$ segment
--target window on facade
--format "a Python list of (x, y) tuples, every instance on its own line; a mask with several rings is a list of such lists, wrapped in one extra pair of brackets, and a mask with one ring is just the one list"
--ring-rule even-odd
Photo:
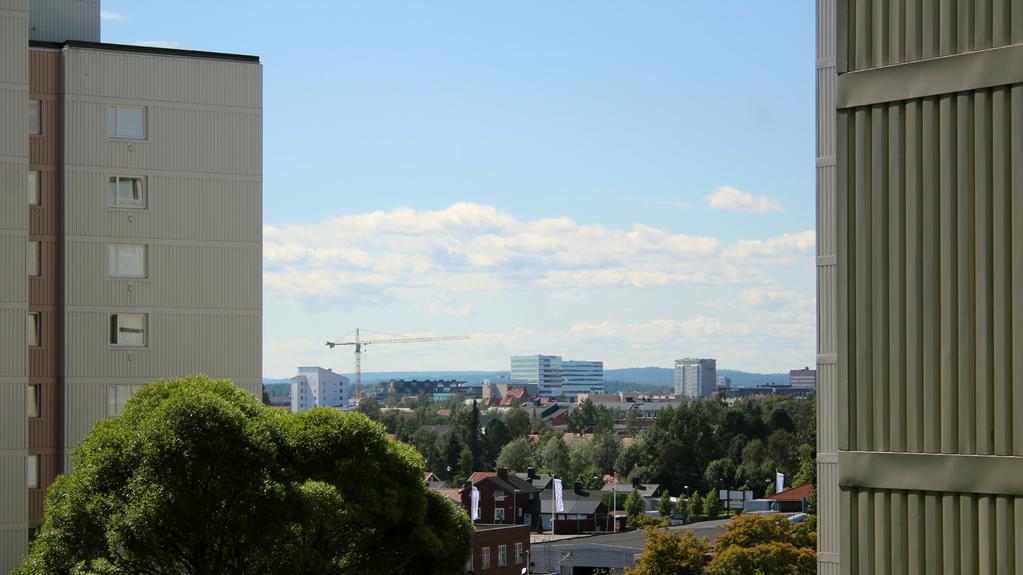
[(120, 416), (127, 402), (135, 392), (143, 386), (139, 385), (132, 385), (118, 384), (108, 386), (108, 416), (113, 417)]
[(128, 139), (136, 139), (141, 140), (146, 138), (146, 111), (145, 107), (125, 106), (111, 106), (108, 110), (108, 133), (111, 138)]
[(142, 209), (146, 207), (146, 203), (144, 179), (140, 177), (122, 176), (111, 176), (109, 179), (109, 187), (112, 206), (118, 208), (125, 208)]
[(505, 508), (495, 508), (495, 522), (503, 522), (505, 518)]
[(40, 314), (34, 312), (28, 314), (27, 333), (28, 345), (31, 347), (39, 347), (41, 344), (41, 323)]
[(111, 277), (138, 278), (142, 278), (146, 277), (146, 247), (142, 245), (116, 244), (109, 246), (109, 273)]
[(481, 569), (489, 569), (491, 565), (490, 562), (490, 547), (483, 547), (481, 550)]
[(28, 272), (29, 276), (41, 276), (41, 243), (37, 241), (28, 241), (27, 264)]
[(34, 489), (39, 488), (39, 455), (27, 455), (27, 487), (30, 489)]
[(502, 567), (507, 566), (507, 550), (506, 545), (498, 545), (497, 567)]
[(42, 118), (40, 101), (36, 100), (29, 100), (29, 133), (33, 135), (37, 135), (42, 133)]
[(41, 175), (39, 171), (29, 171), (29, 177), (28, 181), (29, 185), (28, 190), (28, 201), (29, 205), (41, 205)]
[(523, 545), (522, 543), (514, 543), (514, 561), (516, 565), (524, 563)]
[(111, 345), (130, 347), (142, 347), (146, 345), (146, 340), (147, 318), (145, 314), (113, 314), (111, 317), (111, 326), (110, 341)]
[(33, 418), (41, 417), (41, 387), (37, 384), (32, 384), (27, 386), (27, 409), (28, 417)]

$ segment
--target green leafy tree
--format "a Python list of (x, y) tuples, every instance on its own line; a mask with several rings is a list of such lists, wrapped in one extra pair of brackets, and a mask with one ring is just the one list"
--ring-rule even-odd
[(629, 409), (625, 419), (626, 425), (626, 432), (629, 437), (636, 437), (643, 431), (643, 419), (638, 409)]
[(687, 500), (686, 505), (686, 509), (687, 521), (693, 522), (697, 518), (702, 516), (703, 512), (703, 497), (698, 492), (694, 492)]
[(725, 532), (716, 541), (716, 555), (708, 567), (708, 575), (720, 575), (738, 573), (762, 573), (766, 575), (808, 575), (816, 573), (816, 520), (812, 516), (803, 522), (791, 523), (783, 517), (754, 514), (742, 514), (729, 521)]
[(388, 440), (383, 428), (360, 414), (343, 414), (331, 409), (316, 409), (293, 416), (267, 409), (255, 398), (227, 382), (198, 376), (148, 385), (129, 401), (120, 417), (99, 422), (75, 452), (73, 470), (57, 479), (48, 492), (44, 525), (16, 574), (165, 574), (170, 575), (339, 573), (418, 572), (444, 574), (462, 573), (469, 552), (472, 529), (465, 512), (428, 490), (422, 482), (423, 461), (411, 446)]
[(380, 404), (375, 399), (367, 398), (359, 401), (357, 410), (376, 422), (380, 420)]
[(512, 438), (512, 437), (505, 424), (500, 418), (495, 418), (487, 425), (484, 437), (485, 454), (484, 461), (484, 466), (490, 467), (487, 464), (495, 462), (502, 449)]
[(707, 491), (707, 492), (703, 499), (702, 513), (709, 520), (714, 520), (719, 516), (722, 510), (722, 504), (717, 491), (712, 489)]
[(569, 451), (567, 446), (560, 435), (552, 435), (545, 443), (541, 449), (541, 466), (543, 470), (557, 477), (566, 478), (572, 477)]
[(497, 459), (497, 466), (506, 467), (515, 471), (524, 472), (527, 468), (535, 465), (535, 460), (533, 451), (534, 447), (530, 441), (524, 437), (520, 437), (507, 443), (501, 451)]
[(625, 570), (626, 575), (701, 575), (704, 571), (704, 557), (707, 551), (707, 543), (690, 532), (680, 534), (663, 528), (647, 527), (646, 532), (647, 537), (643, 552), (637, 559), (635, 568)]
[(602, 432), (594, 435), (592, 441), (592, 459), (598, 475), (612, 474), (615, 469), (615, 465), (622, 451), (622, 440), (617, 434), (610, 432)]
[(670, 516), (674, 507), (669, 490), (664, 489), (658, 501), (657, 508), (658, 511), (662, 517), (670, 517)]
[(634, 525), (645, 515), (646, 507), (645, 501), (639, 491), (634, 489), (626, 498), (623, 506), (628, 518), (629, 524)]
[(530, 433), (532, 425), (529, 412), (521, 408), (513, 408), (503, 416), (504, 423), (512, 439), (526, 436)]
[(465, 430), (466, 438), (465, 442), (471, 454), (471, 462), (473, 470), (481, 470), (484, 468), (483, 459), (483, 444), (481, 436), (480, 413), (476, 400), (473, 401), (470, 413), (469, 411), (468, 429)]
[(727, 488), (735, 485), (735, 479), (736, 469), (734, 464), (731, 459), (724, 457), (710, 462), (707, 467), (704, 473), (704, 481), (709, 487)]

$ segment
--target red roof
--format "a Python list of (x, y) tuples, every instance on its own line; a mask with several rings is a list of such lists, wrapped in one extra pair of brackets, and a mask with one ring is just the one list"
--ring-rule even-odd
[(797, 486), (771, 496), (768, 496), (767, 499), (782, 501), (800, 501), (809, 498), (812, 490), (812, 484), (805, 484), (803, 485)]
[(432, 488), (431, 490), (442, 495), (446, 497), (450, 500), (457, 504), (461, 504), (461, 499), (460, 490), (456, 489), (448, 488)]
[(477, 471), (472, 474), (469, 478), (469, 480), (474, 486), (480, 481), (488, 477), (496, 476), (496, 472), (490, 471), (491, 472), (483, 471)]

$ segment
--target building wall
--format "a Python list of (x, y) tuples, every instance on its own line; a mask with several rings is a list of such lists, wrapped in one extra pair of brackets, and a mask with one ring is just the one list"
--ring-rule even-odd
[(30, 39), (51, 42), (63, 42), (69, 40), (100, 42), (100, 0), (29, 0), (31, 25), (30, 30)]
[(604, 374), (602, 361), (562, 361), (562, 391), (566, 396), (574, 397), (580, 394), (602, 394), (604, 389)]
[(687, 358), (675, 361), (675, 393), (691, 399), (709, 396), (715, 394), (717, 387), (716, 360), (710, 359)]
[(28, 354), (26, 334), (28, 291), (26, 255), (28, 236), (28, 172), (29, 168), (27, 103), (28, 99), (28, 0), (0, 0), (0, 572), (6, 573), (16, 565), (27, 548), (27, 514), (26, 457), (28, 429), (26, 403), (28, 376)]
[(300, 367), (298, 376), (292, 378), (291, 390), (292, 412), (298, 412), (322, 406), (339, 407), (346, 405), (348, 397), (348, 380), (343, 376), (318, 367)]
[[(526, 565), (530, 544), (530, 536), (528, 528), (524, 526), (505, 526), (493, 528), (477, 528), (474, 533), (472, 559), (472, 572), (477, 573), (483, 573), (495, 575), (518, 575)], [(506, 546), (507, 554), (507, 565), (503, 567), (498, 567), (498, 548), (502, 545)], [(490, 556), (490, 567), (484, 570), (482, 566), (482, 548), (488, 548)], [(516, 542), (521, 544), (523, 548), (521, 562), (517, 561), (514, 551)]]
[(562, 360), (560, 356), (532, 355), (534, 356), (512, 356), (511, 361), (511, 378), (516, 379), (525, 379), (530, 383), (534, 383), (538, 385), (540, 395), (551, 397), (559, 397), (562, 392)]
[[(108, 401), (111, 385), (133, 385), (197, 373), (230, 380), (257, 395), (261, 385), (261, 66), (253, 62), (142, 53), (83, 47), (63, 48), (64, 119), (63, 178), (67, 191), (64, 222), (65, 362), (65, 454), (75, 447), (97, 421), (110, 415)], [(107, 108), (114, 104), (146, 107), (146, 139), (139, 141), (108, 138)], [(134, 243), (146, 245), (146, 278), (140, 279), (112, 278), (108, 271), (110, 243)], [(146, 346), (139, 348), (121, 348), (109, 345), (111, 313), (147, 313)], [(145, 177), (147, 199), (146, 209), (113, 209), (108, 184), (110, 175)]]
[[(1023, 4), (996, 0), (892, 2), (880, 5), (858, 1), (826, 3), (824, 13), (836, 9), (834, 25), (822, 18), (821, 41), (827, 50), (830, 33), (836, 33), (834, 106), (818, 97), (825, 123), (835, 119), (835, 194), (823, 194), (822, 203), (834, 200), (834, 213), (823, 212), (823, 228), (833, 226), (836, 275), (821, 274), (821, 290), (836, 286), (837, 306), (822, 311), (822, 337), (830, 335), (831, 319), (836, 327), (838, 382), (822, 374), (820, 387), (836, 394), (821, 404), (822, 435), (835, 436), (837, 451), (837, 479), (827, 457), (821, 460), (822, 485), (829, 497), (823, 510), (821, 547), (838, 539), (842, 573), (1020, 573), (1023, 566), (1023, 421), (1023, 252), (1023, 46)], [(839, 491), (837, 514), (831, 499), (835, 480)], [(836, 419), (825, 420), (831, 406), (838, 406)]]

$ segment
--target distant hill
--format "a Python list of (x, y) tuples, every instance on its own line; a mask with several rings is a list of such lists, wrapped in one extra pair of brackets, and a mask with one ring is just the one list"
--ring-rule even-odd
[[(653, 392), (661, 388), (671, 388), (674, 383), (674, 370), (670, 368), (652, 367), (605, 369), (605, 381), (614, 382), (613, 391), (623, 390)], [(509, 377), (510, 371), (397, 371), (395, 372), (363, 372), (363, 385), (371, 385), (380, 381), (392, 379), (453, 379), (477, 384), (489, 377)], [(755, 373), (726, 369), (718, 369), (718, 376), (730, 377), (733, 387), (750, 387), (767, 383), (788, 383), (788, 373)], [(267, 379), (263, 380), (264, 384), (291, 384), (289, 379)], [(637, 389), (630, 388), (629, 384), (636, 384), (641, 387)], [(354, 374), (343, 374), (350, 379), (354, 379)]]

